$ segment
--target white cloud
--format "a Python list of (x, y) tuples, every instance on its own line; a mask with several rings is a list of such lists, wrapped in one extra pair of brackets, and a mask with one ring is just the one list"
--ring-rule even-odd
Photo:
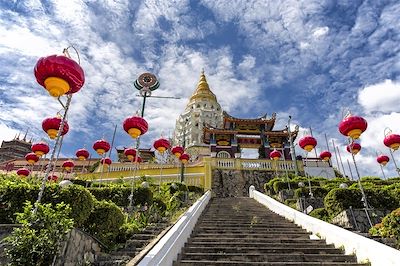
[(314, 29), (313, 33), (312, 33), (315, 38), (319, 38), (325, 36), (329, 31), (329, 27), (325, 27), (327, 26), (323, 27), (319, 27), (315, 29)]
[(400, 112), (400, 104), (399, 106), (400, 98), (400, 83), (395, 82), (391, 80), (387, 79), (384, 82), (365, 87), (359, 91), (358, 102), (363, 106), (364, 110), (368, 113), (373, 111), (386, 112), (391, 112), (393, 111)]

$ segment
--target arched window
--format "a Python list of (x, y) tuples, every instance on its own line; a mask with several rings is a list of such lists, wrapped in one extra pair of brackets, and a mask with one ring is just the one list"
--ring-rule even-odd
[(217, 158), (231, 158), (231, 155), (226, 151), (221, 151), (217, 153)]

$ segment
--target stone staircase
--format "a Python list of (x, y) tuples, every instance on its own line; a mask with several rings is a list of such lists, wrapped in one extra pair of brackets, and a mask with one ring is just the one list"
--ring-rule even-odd
[(167, 227), (171, 224), (169, 222), (163, 221), (149, 226), (141, 232), (135, 234), (132, 238), (128, 240), (124, 246), (116, 251), (109, 253), (103, 253), (98, 256), (95, 263), (92, 263), (93, 266), (102, 266), (125, 265), (129, 261), (136, 256), (155, 238)]
[(201, 216), (190, 238), (174, 263), (174, 266), (199, 265), (337, 265), (370, 265), (368, 264), (357, 264), (356, 256), (344, 255), (343, 251), (326, 244), (324, 240), (312, 240), (309, 233), (282, 217), (272, 212), (251, 198), (213, 198)]

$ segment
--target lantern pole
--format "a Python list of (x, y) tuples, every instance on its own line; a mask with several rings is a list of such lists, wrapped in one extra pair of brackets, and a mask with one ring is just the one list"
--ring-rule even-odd
[[(383, 169), (382, 164), (378, 162), (380, 166), (381, 171), (384, 179), (386, 179), (386, 176)], [(379, 155), (377, 151), (376, 150), (376, 155), (378, 158)]]
[[(306, 170), (305, 173), (308, 181), (309, 189), (309, 194), (312, 199), (314, 197), (312, 192), (311, 181), (310, 175), (309, 175)], [(305, 166), (307, 166), (308, 155), (308, 151), (304, 151), (306, 152), (306, 155)]]
[(355, 180), (354, 179), (351, 167), (349, 160), (347, 158), (347, 162), (348, 166), (350, 172), (351, 180)]
[[(392, 148), (388, 147), (390, 152), (391, 157), (395, 166), (397, 172), (400, 177), (400, 170), (397, 164), (393, 154)], [(386, 127), (384, 130), (384, 136), (385, 138), (388, 134), (392, 133), (392, 130), (388, 127)]]
[(134, 182), (137, 170), (139, 168), (139, 164), (138, 159), (139, 153), (140, 137), (139, 135), (136, 141), (136, 152), (132, 164), (133, 162), (133, 175), (131, 178), (131, 192), (128, 198), (129, 199), (128, 212), (131, 212), (133, 209), (133, 202), (134, 186)]
[(339, 161), (337, 153), (335, 144), (333, 138), (332, 140), (333, 150), (335, 155), (336, 163), (338, 172), (341, 174), (342, 174), (340, 168)]
[(291, 190), (290, 180), (289, 178), (287, 166), (284, 152), (285, 148), (283, 148), (282, 156), (283, 158), (285, 171), (286, 173), (286, 177), (288, 185), (288, 189)]
[(291, 131), (290, 126), (291, 118), (292, 118), (289, 114), (288, 125), (288, 130), (290, 146), (290, 150), (293, 163), (294, 161), (295, 169), (295, 175), (298, 176), (298, 167), (296, 157), (295, 150), (293, 142), (291, 135)]
[(53, 168), (53, 164), (55, 159), (56, 153), (58, 148), (62, 148), (59, 146), (61, 139), (61, 134), (63, 131), (66, 119), (66, 116), (68, 112), (71, 102), (72, 98), (72, 94), (68, 95), (67, 96), (67, 100), (64, 109), (64, 114), (61, 121), (59, 129), (57, 133), (56, 139), (49, 161), (44, 177), (43, 176), (42, 181), (37, 200), (34, 207), (33, 212), (34, 213), (36, 214), (38, 206), (39, 202), (40, 203), (43, 196), (44, 191), (47, 180), (48, 175), (49, 175)]
[(367, 203), (367, 198), (361, 182), (361, 178), (356, 162), (355, 158), (355, 154), (353, 152), (353, 148), (352, 143), (353, 145), (354, 141), (353, 139), (349, 137), (348, 139), (349, 143), (349, 148), (353, 161), (358, 179), (358, 183), (362, 196), (361, 200), (364, 206), (364, 209), (369, 223), (371, 227), (373, 226), (369, 215), (368, 210), (370, 208), (368, 202)]
[(346, 173), (343, 163), (341, 154), (339, 149), (337, 145), (336, 147), (337, 153), (338, 153), (341, 166), (343, 170), (344, 177), (347, 178), (348, 178), (346, 174)]
[[(183, 135), (182, 146), (185, 153), (186, 139), (186, 125), (189, 119), (187, 118), (186, 118), (184, 123), (183, 126)], [(181, 183), (184, 182), (184, 170), (185, 166), (182, 161), (181, 164), (180, 181)]]

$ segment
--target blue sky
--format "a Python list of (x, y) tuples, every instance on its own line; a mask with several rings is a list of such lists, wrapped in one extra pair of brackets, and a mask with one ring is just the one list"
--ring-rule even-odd
[[(47, 1), (41, 0), (13, 1), (1, 0), (0, 8), (0, 140), (12, 138), (17, 132), (30, 128), (29, 135), (37, 139), (45, 137), (40, 124), (44, 118), (55, 114), (61, 107), (34, 81), (33, 68), (39, 57), (59, 53), (71, 43), (79, 50), (87, 84), (74, 96), (69, 119), (71, 129), (65, 139), (64, 155), (73, 156), (75, 150), (84, 145), (90, 149), (94, 140), (102, 137), (111, 140), (114, 124), (119, 125), (115, 144), (129, 146), (132, 142), (122, 128), (122, 120), (140, 109), (141, 99), (137, 97), (133, 84), (138, 75), (147, 71), (155, 73), (161, 82), (160, 88), (153, 95), (181, 97), (179, 100), (149, 99), (145, 114), (151, 128), (143, 142), (148, 147), (155, 138), (172, 134), (176, 119), (183, 110), (198, 81), (201, 69), (204, 68), (210, 86), (224, 109), (237, 117), (257, 117), (263, 114), (277, 112), (279, 120), (278, 127), (286, 123), (288, 115), (292, 115), (294, 124), (298, 124), (304, 129), (310, 127), (324, 150), (324, 133), (335, 139), (344, 155), (344, 139), (336, 129), (344, 109), (349, 108), (356, 114), (364, 116), (369, 121), (369, 128), (361, 138), (362, 152), (358, 157), (363, 174), (379, 174), (379, 168), (375, 160), (375, 151), (387, 151), (382, 143), (384, 127), (389, 127), (400, 133), (400, 44), (400, 1), (324, 1), (320, 0), (252, 1), (219, 1), (213, 0), (191, 1), (77, 1)], [(391, 163), (387, 169), (387, 175), (395, 175)]]

